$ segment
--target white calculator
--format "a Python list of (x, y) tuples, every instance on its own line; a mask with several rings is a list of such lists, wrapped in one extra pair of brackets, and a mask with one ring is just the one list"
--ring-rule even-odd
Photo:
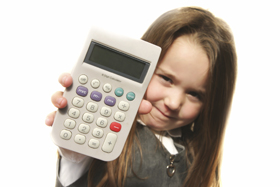
[(105, 161), (110, 161), (116, 159), (121, 153), (141, 102), (159, 59), (161, 48), (152, 44), (139, 39), (135, 39), (109, 32), (100, 28), (93, 27), (90, 31), (80, 56), (72, 71), (73, 84), (65, 90), (64, 95), (68, 102), (67, 107), (58, 110), (53, 124), (51, 133), (53, 141), (57, 146)]

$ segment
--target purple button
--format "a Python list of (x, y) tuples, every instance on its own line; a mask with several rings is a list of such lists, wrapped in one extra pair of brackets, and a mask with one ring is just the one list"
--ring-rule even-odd
[(106, 105), (110, 106), (114, 106), (116, 102), (116, 99), (114, 97), (108, 96), (107, 96), (104, 101)]
[(92, 100), (96, 101), (100, 101), (102, 98), (102, 94), (101, 93), (97, 91), (93, 91), (91, 94), (91, 96), (90, 96)]
[(87, 88), (82, 86), (78, 86), (76, 90), (76, 93), (81, 96), (85, 97), (88, 93), (88, 89)]

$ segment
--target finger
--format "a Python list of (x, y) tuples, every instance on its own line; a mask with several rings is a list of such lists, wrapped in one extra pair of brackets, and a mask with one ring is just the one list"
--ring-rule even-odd
[(63, 92), (59, 91), (57, 92), (56, 93), (52, 95), (51, 100), (54, 106), (58, 108), (62, 108), (66, 107), (67, 103), (66, 97), (65, 99), (63, 96)]
[(73, 82), (72, 76), (68, 73), (64, 73), (60, 75), (58, 81), (59, 79), (59, 82), (62, 86), (67, 87), (71, 86)]
[(152, 104), (148, 101), (146, 100), (142, 100), (142, 101), (138, 110), (139, 114), (145, 114), (149, 113), (152, 109)]
[(45, 124), (48, 126), (52, 126), (52, 124), (53, 124), (56, 112), (56, 111), (53, 112), (47, 115), (46, 119), (45, 120)]

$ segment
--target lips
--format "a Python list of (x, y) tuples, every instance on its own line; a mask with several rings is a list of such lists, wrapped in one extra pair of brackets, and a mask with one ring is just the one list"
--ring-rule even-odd
[(159, 107), (154, 106), (155, 110), (156, 108), (158, 112), (159, 111), (160, 114), (166, 118), (170, 119), (175, 118), (170, 115), (165, 113), (158, 108)]

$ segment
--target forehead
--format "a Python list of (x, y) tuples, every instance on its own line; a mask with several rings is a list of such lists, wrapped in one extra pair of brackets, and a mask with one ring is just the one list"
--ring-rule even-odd
[(204, 87), (206, 86), (206, 81), (209, 69), (209, 59), (206, 53), (202, 47), (197, 43), (195, 41), (191, 36), (185, 35), (177, 38), (170, 47), (158, 66), (159, 70), (161, 70), (170, 74), (179, 82), (185, 83), (193, 86)]

